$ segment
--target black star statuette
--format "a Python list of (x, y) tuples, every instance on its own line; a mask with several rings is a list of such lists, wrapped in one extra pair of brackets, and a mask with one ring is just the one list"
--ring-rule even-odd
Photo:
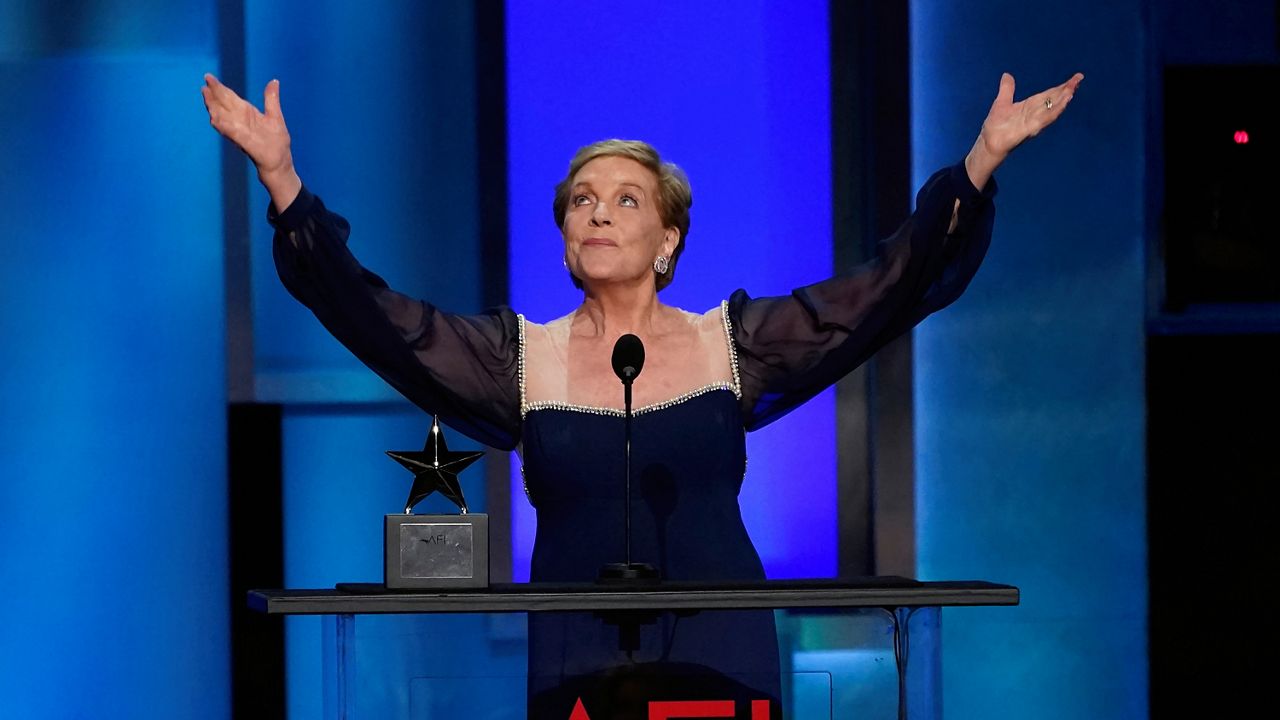
[(386, 451), (388, 455), (414, 474), (414, 479), (404, 511), (406, 515), (411, 513), (413, 507), (432, 493), (438, 491), (458, 506), (462, 513), (467, 513), (467, 507), (456, 475), (482, 456), (484, 452), (453, 452), (448, 449), (437, 419), (433, 416), (433, 422), (423, 451)]

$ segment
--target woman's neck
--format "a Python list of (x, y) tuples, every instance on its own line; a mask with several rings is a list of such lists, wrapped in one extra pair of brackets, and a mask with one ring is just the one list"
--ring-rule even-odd
[(577, 312), (574, 325), (577, 331), (607, 338), (616, 338), (629, 332), (643, 337), (655, 334), (664, 308), (657, 295), (652, 281), (632, 286), (610, 284), (603, 287), (588, 286), (584, 292), (584, 300)]

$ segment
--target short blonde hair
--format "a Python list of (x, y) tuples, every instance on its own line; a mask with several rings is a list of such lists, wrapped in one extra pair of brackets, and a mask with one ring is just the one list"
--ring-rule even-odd
[[(674, 163), (664, 162), (655, 148), (646, 142), (633, 140), (607, 139), (579, 148), (570, 162), (567, 175), (556, 185), (553, 206), (554, 217), (558, 228), (563, 228), (573, 179), (583, 166), (592, 160), (602, 157), (624, 157), (638, 162), (653, 173), (657, 181), (656, 207), (664, 227), (675, 227), (679, 233), (679, 240), (670, 258), (667, 271), (656, 276), (656, 289), (661, 290), (673, 281), (677, 261), (683, 251), (690, 224), (690, 210), (693, 202), (691, 187), (686, 174)], [(571, 274), (574, 285), (582, 289), (581, 280)]]

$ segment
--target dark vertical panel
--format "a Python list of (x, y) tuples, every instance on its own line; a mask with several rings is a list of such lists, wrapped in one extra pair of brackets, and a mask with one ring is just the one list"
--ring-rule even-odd
[(1280, 188), (1273, 171), (1280, 157), (1280, 145), (1273, 136), (1274, 114), (1249, 99), (1254, 88), (1275, 86), (1280, 79), (1280, 67), (1270, 66), (1165, 66), (1163, 87), (1164, 179), (1163, 215), (1165, 311), (1179, 312), (1203, 303), (1280, 303), (1280, 248), (1275, 244), (1270, 205)]
[[(475, 14), (476, 120), (476, 152), (478, 195), (482, 200), (478, 219), (482, 290), (481, 303), (488, 308), (508, 303), (508, 239), (505, 14), (505, 0), (478, 0)], [(507, 453), (489, 450), (485, 465), (487, 512), (497, 521), (490, 523), (490, 571), (493, 581), (511, 581), (512, 569), (509, 477), (510, 471)]]
[[(870, 147), (866, 141), (869, 102), (863, 81), (867, 62), (864, 24), (866, 13), (866, 2), (831, 2), (830, 7), (832, 162), (833, 261), (837, 272), (866, 260), (871, 242), (868, 222)], [(836, 401), (838, 536), (837, 565), (839, 577), (866, 576), (874, 572), (874, 550), (871, 518), (872, 504), (871, 457), (868, 418), (868, 377), (866, 365), (838, 382)]]
[(478, 221), (482, 270), (482, 305), (490, 307), (508, 302), (508, 253), (507, 168), (505, 6), (504, 0), (477, 0), (475, 16), (476, 113), (477, 139), (476, 160), (479, 195), (482, 199)]
[(1144, 124), (1145, 142), (1143, 161), (1146, 180), (1144, 184), (1144, 263), (1146, 280), (1145, 287), (1145, 315), (1149, 321), (1161, 312), (1167, 291), (1164, 270), (1163, 228), (1161, 214), (1164, 191), (1164, 160), (1162, 152), (1164, 145), (1163, 89), (1162, 85), (1163, 69), (1163, 35), (1160, 31), (1162, 2), (1155, 0), (1144, 0), (1140, 4), (1143, 26), (1150, 29), (1147, 39), (1148, 50), (1144, 58), (1143, 77), (1146, 99)]
[[(1280, 4), (1258, 0), (1222, 5), (1172, 0), (1148, 4), (1152, 51), (1148, 60), (1148, 189), (1147, 500), (1149, 619), (1149, 700), (1153, 718), (1174, 715), (1227, 717), (1245, 714), (1267, 696), (1271, 649), (1280, 637), (1272, 611), (1259, 597), (1259, 573), (1268, 569), (1277, 537), (1273, 520), (1280, 466), (1273, 446), (1280, 430), (1275, 411), (1280, 395), (1275, 369), (1280, 358), (1279, 314), (1268, 296), (1274, 295), (1274, 255), (1265, 225), (1247, 221), (1266, 216), (1267, 179), (1249, 178), (1265, 167), (1273, 121), (1239, 98), (1240, 90), (1273, 75), (1280, 49), (1275, 33)], [(1215, 143), (1224, 127), (1249, 131), (1250, 146)], [(1226, 95), (1218, 102), (1189, 102), (1198, 93)]]
[[(1270, 332), (1275, 328), (1276, 308), (1261, 302), (1251, 308), (1238, 300), (1266, 293), (1266, 275), (1247, 276), (1276, 261), (1264, 230), (1262, 243), (1235, 232), (1207, 243), (1205, 233), (1192, 233), (1186, 220), (1199, 210), (1202, 219), (1220, 202), (1224, 186), (1236, 185), (1235, 193), (1256, 191), (1267, 179), (1241, 185), (1240, 177), (1201, 167), (1187, 166), (1196, 155), (1225, 157), (1203, 130), (1180, 135), (1178, 131), (1209, 118), (1242, 123), (1252, 114), (1247, 126), (1262, 130), (1264, 147), (1269, 141), (1271, 120), (1264, 107), (1246, 99), (1239, 103), (1240, 91), (1227, 88), (1230, 82), (1203, 78), (1205, 91), (1226, 99), (1213, 101), (1177, 91), (1199, 87), (1189, 83), (1166, 94), (1167, 73), (1184, 75), (1187, 67), (1201, 67), (1202, 71), (1225, 72), (1245, 66), (1274, 67), (1280, 60), (1280, 50), (1275, 33), (1280, 16), (1275, 0), (1242, 0), (1232, 3), (1206, 3), (1195, 0), (1147, 0), (1143, 4), (1145, 25), (1150, 28), (1145, 91), (1148, 112), (1146, 126), (1148, 311), (1153, 332), (1198, 332), (1209, 327), (1221, 331), (1227, 324), (1248, 331)], [(1229, 279), (1207, 294), (1202, 290), (1214, 284), (1213, 274), (1222, 270), (1178, 272), (1179, 261), (1184, 264), (1233, 264), (1245, 277), (1236, 284)], [(1166, 196), (1180, 193), (1179, 209), (1166, 205)], [(1228, 307), (1205, 295), (1233, 301)], [(1190, 184), (1179, 178), (1196, 174)], [(1186, 252), (1192, 242), (1203, 246)]]
[(1270, 596), (1260, 591), (1280, 538), (1275, 521), (1280, 470), (1275, 441), (1280, 435), (1280, 375), (1280, 334), (1232, 336), (1160, 336), (1149, 339), (1147, 370), (1148, 432), (1148, 476), (1147, 489), (1150, 626), (1150, 706), (1153, 717), (1243, 717), (1270, 695), (1274, 650), (1280, 638)]
[[(230, 590), (231, 708), (233, 718), (284, 717), (284, 623), (248, 610), (245, 599), (248, 589), (284, 587), (281, 513), (280, 406), (247, 404), (254, 399), (254, 353), (248, 205), (249, 178), (243, 153), (230, 143), (220, 144), (223, 227), (224, 286), (226, 309), (226, 374), (228, 410), (228, 577)], [(245, 88), (245, 29), (243, 0), (227, 0), (217, 3), (219, 79), (230, 87)]]
[[(220, 144), (224, 248), (224, 285), (226, 308), (226, 353), (228, 398), (230, 402), (251, 402), (254, 398), (254, 353), (248, 207), (249, 178), (246, 167), (244, 154), (231, 143), (224, 142)], [(245, 88), (244, 0), (225, 0), (217, 4), (219, 66), (217, 70), (220, 80), (230, 88)]]
[[(910, 333), (882, 349), (873, 361), (870, 374), (872, 471), (874, 486), (873, 529), (875, 574), (915, 575), (914, 455), (912, 397), (913, 349)], [(910, 86), (908, 8), (906, 1), (868, 3), (868, 49), (872, 58), (868, 80), (873, 98), (874, 120), (867, 140), (874, 149), (871, 166), (874, 194), (870, 201), (874, 242), (891, 234), (908, 216), (911, 210)]]
[(231, 703), (233, 718), (285, 717), (284, 650), (284, 625), (279, 619), (251, 611), (246, 604), (246, 594), (250, 589), (284, 587), (282, 508), (282, 408), (278, 405), (252, 404), (230, 404), (228, 414), (228, 567), (231, 595)]
[[(910, 212), (910, 135), (908, 17), (906, 2), (831, 3), (833, 203), (836, 270), (843, 271), (870, 258), (879, 239), (890, 235)], [(839, 521), (839, 570), (841, 575), (914, 574), (914, 545), (911, 340), (907, 335), (881, 351), (864, 367), (838, 384), (837, 410)]]

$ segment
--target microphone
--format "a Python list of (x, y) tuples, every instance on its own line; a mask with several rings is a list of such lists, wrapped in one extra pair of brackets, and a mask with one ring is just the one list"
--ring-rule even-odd
[[(643, 342), (635, 334), (624, 334), (616, 341), (613, 351), (611, 361), (614, 372), (624, 385), (624, 410), (625, 506), (624, 513), (625, 535), (625, 563), (608, 563), (601, 568), (598, 578), (598, 582), (658, 582), (659, 570), (646, 563), (632, 563), (631, 556), (631, 442), (632, 385), (643, 368), (645, 357)], [(624, 641), (625, 646), (630, 641)]]
[(623, 383), (629, 387), (642, 370), (645, 359), (644, 347), (642, 342), (635, 334), (625, 334), (619, 338), (614, 347), (612, 357), (612, 366), (615, 373)]

